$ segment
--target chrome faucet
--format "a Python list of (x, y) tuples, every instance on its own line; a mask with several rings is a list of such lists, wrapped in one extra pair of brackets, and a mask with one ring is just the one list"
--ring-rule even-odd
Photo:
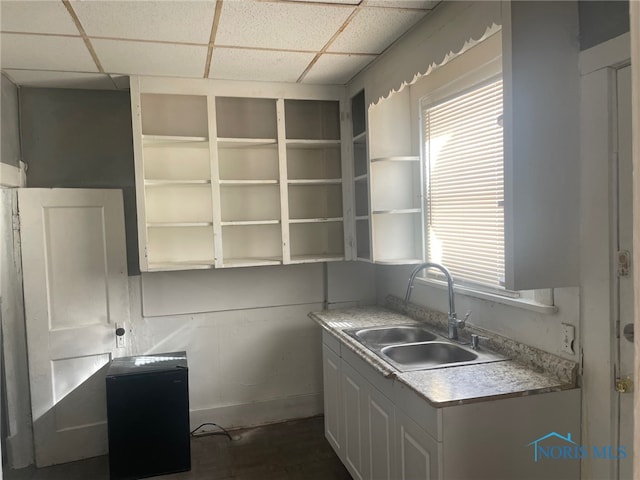
[(458, 319), (455, 311), (454, 292), (453, 288), (454, 282), (452, 277), (448, 269), (442, 265), (436, 263), (428, 262), (417, 265), (411, 273), (404, 301), (406, 306), (409, 302), (410, 297), (413, 289), (415, 279), (418, 273), (424, 269), (433, 268), (440, 270), (446, 278), (448, 287), (448, 299), (449, 303), (448, 322), (448, 338), (454, 340), (458, 340), (458, 328), (463, 329), (466, 323), (466, 319), (469, 314), (463, 319)]

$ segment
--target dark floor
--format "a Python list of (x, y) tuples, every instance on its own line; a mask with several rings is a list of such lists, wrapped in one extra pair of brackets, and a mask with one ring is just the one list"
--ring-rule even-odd
[[(224, 435), (213, 435), (193, 438), (191, 442), (192, 452), (192, 468), (190, 472), (154, 477), (159, 480), (228, 480), (232, 479), (261, 480), (285, 479), (290, 480), (351, 480), (350, 476), (324, 437), (323, 417), (310, 418), (231, 432), (232, 442)], [(108, 457), (104, 456), (77, 462), (41, 469), (4, 470), (4, 480), (109, 480)]]

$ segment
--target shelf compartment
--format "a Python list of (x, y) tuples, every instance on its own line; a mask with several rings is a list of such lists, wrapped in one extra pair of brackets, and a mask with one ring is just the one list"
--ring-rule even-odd
[(261, 185), (278, 185), (280, 181), (276, 180), (220, 180), (219, 183), (223, 186), (240, 186)]
[(366, 117), (367, 113), (366, 106), (365, 93), (363, 89), (351, 98), (351, 108), (352, 130), (354, 137), (354, 142), (359, 137), (366, 134)]
[(327, 185), (291, 185), (288, 187), (289, 199), (289, 215), (292, 220), (298, 219), (319, 218), (334, 218), (343, 216), (342, 203), (342, 185), (338, 184), (329, 184)]
[(155, 271), (172, 271), (189, 270), (210, 269), (214, 268), (213, 264), (201, 261), (186, 261), (182, 262), (168, 262), (148, 263), (148, 271), (152, 272)]
[(420, 162), (420, 156), (387, 156), (383, 157), (371, 158), (371, 163), (386, 162)]
[(369, 191), (367, 182), (359, 182), (355, 182), (355, 204), (356, 216), (360, 217), (369, 215)]
[(211, 169), (208, 142), (198, 143), (183, 142), (185, 143), (171, 143), (161, 144), (157, 143), (145, 144), (143, 148), (143, 155), (144, 159), (143, 166), (145, 180), (174, 180), (179, 181), (211, 180)]
[(222, 222), (253, 221), (263, 221), (280, 220), (281, 216), (280, 199), (280, 190), (278, 185), (221, 185), (220, 194)]
[(176, 228), (197, 227), (202, 227), (211, 226), (213, 222), (148, 222), (146, 227), (155, 228)]
[(279, 179), (279, 164), (278, 149), (271, 146), (255, 145), (250, 148), (223, 148), (218, 150), (219, 176), (221, 180), (275, 180)]
[(299, 100), (285, 99), (285, 122), (286, 138), (291, 139), (327, 139), (340, 140), (340, 110), (338, 101), (318, 100)]
[(277, 138), (277, 116), (275, 99), (228, 97), (216, 97), (215, 101), (216, 109), (217, 135), (221, 138), (273, 139)]
[(152, 226), (147, 226), (147, 261), (150, 269), (160, 269), (160, 265), (173, 265), (172, 269), (184, 269), (197, 267), (202, 268), (208, 268), (214, 264), (213, 231), (212, 226), (164, 227), (156, 228)]
[(218, 137), (217, 142), (218, 149), (236, 149), (255, 148), (259, 147), (266, 148), (273, 148), (277, 147), (277, 138), (240, 138)]
[(371, 258), (370, 226), (368, 218), (356, 218), (356, 255), (358, 259), (363, 259), (370, 260)]
[(399, 264), (415, 263), (421, 260), (423, 255), (422, 234), (422, 223), (420, 215), (377, 215), (372, 218), (373, 233), (374, 259), (376, 263)]
[(287, 151), (287, 174), (289, 179), (297, 180), (310, 179), (334, 179), (341, 178), (341, 153), (339, 145), (329, 148), (291, 148), (288, 144)]
[(401, 209), (379, 210), (375, 210), (371, 213), (374, 215), (387, 215), (410, 214), (418, 214), (423, 211), (419, 208), (412, 208), (410, 209)]
[(192, 137), (208, 137), (208, 119), (207, 100), (206, 96), (166, 94), (141, 94), (141, 110), (142, 130), (143, 136), (163, 136), (167, 138)]
[(145, 186), (146, 218), (147, 223), (182, 223), (201, 222), (208, 223), (212, 222), (212, 204), (211, 187), (207, 185), (170, 185)]
[(291, 150), (300, 149), (323, 149), (332, 148), (339, 149), (341, 145), (340, 140), (304, 139), (287, 139), (286, 144), (287, 148)]
[(223, 267), (274, 265), (282, 264), (282, 244), (281, 227), (277, 224), (266, 224), (262, 225), (230, 225), (222, 227), (223, 261)]
[(237, 226), (258, 225), (266, 225), (281, 224), (280, 220), (251, 220), (249, 221), (225, 221), (221, 222), (221, 226)]
[(341, 184), (343, 179), (339, 178), (330, 178), (326, 179), (322, 178), (323, 179), (304, 179), (288, 180), (288, 185), (324, 185)]
[(292, 219), (290, 220), (290, 224), (294, 224), (315, 223), (338, 222), (342, 222), (344, 220), (343, 217), (335, 217), (331, 218), (314, 218), (296, 219)]
[(165, 135), (142, 135), (143, 145), (148, 146), (163, 147), (179, 145), (183, 146), (186, 145), (197, 147), (208, 148), (208, 138), (203, 136), (187, 136)]
[(371, 199), (373, 211), (386, 211), (416, 209), (420, 209), (422, 198), (420, 162), (382, 162), (372, 164), (371, 179)]
[(344, 243), (343, 226), (342, 222), (328, 222), (324, 223), (298, 223), (290, 225), (290, 235), (291, 263), (302, 263), (344, 260)]
[(144, 185), (149, 187), (156, 186), (168, 186), (172, 185), (179, 186), (205, 185), (210, 185), (211, 181), (207, 179), (208, 180), (192, 180), (188, 179), (180, 180), (149, 179), (144, 180)]
[(365, 144), (353, 144), (354, 166), (354, 175), (357, 177), (362, 176), (367, 174), (369, 169), (368, 166), (367, 149)]

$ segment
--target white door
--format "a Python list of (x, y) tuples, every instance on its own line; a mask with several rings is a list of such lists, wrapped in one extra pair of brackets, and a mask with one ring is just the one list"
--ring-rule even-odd
[(67, 462), (107, 453), (107, 432), (104, 376), (108, 363), (116, 351), (124, 353), (124, 348), (116, 349), (115, 323), (124, 324), (129, 320), (129, 306), (122, 194), (117, 190), (45, 189), (20, 189), (18, 196), (22, 253), (24, 292), (30, 384), (36, 463), (38, 467)]
[[(617, 246), (619, 252), (629, 252), (629, 263), (632, 257), (633, 199), (632, 189), (631, 120), (631, 67), (628, 66), (617, 71), (617, 114), (618, 136), (618, 166), (617, 181), (618, 185), (617, 218)], [(624, 381), (629, 378), (633, 381), (634, 361), (634, 347), (633, 340), (628, 340), (624, 334), (626, 328), (628, 334), (633, 326), (634, 320), (633, 302), (634, 298), (634, 273), (630, 267), (627, 273), (618, 274), (617, 290), (618, 294), (618, 310), (616, 319), (619, 323), (619, 335), (616, 343), (617, 349), (616, 376)], [(619, 455), (618, 464), (618, 479), (625, 480), (633, 478), (633, 387), (618, 394), (619, 407), (618, 412), (618, 446), (625, 449), (626, 456)]]

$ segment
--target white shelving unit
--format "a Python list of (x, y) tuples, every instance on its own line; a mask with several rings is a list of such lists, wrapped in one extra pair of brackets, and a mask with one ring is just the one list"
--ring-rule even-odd
[(332, 87), (291, 86), (291, 98), (283, 96), (283, 86), (265, 84), (263, 89), (240, 82), (202, 81), (132, 77), (131, 82), (141, 271), (150, 271), (239, 267), (346, 260), (343, 196), (343, 154), (340, 113), (344, 90)]
[(351, 99), (352, 139), (354, 186), (353, 192), (355, 204), (355, 252), (357, 260), (372, 261), (371, 240), (371, 218), (369, 188), (369, 164), (367, 150), (367, 121), (365, 97), (365, 93), (363, 89)]
[[(417, 144), (412, 138), (410, 94), (409, 88), (405, 88), (369, 109), (368, 116), (370, 133), (369, 138), (370, 157), (367, 183), (363, 180), (355, 182), (356, 198), (356, 215), (365, 215), (363, 210), (357, 211), (358, 197), (365, 198), (365, 186), (368, 182), (369, 190), (372, 244), (372, 259), (375, 263), (386, 264), (409, 264), (424, 261), (424, 232), (423, 179), (420, 156), (416, 154)], [(364, 231), (364, 220), (357, 227)]]
[(320, 261), (339, 261), (345, 259), (344, 220), (342, 193), (342, 161), (340, 133), (340, 104), (334, 101), (300, 100), (285, 100), (284, 103), (288, 190), (288, 207), (291, 263), (306, 263)]

